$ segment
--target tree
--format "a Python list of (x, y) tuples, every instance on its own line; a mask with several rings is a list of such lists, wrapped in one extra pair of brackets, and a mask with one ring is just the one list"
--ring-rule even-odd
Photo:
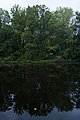
[(31, 46), (33, 46), (32, 51), (34, 51), (34, 53), (31, 52), (32, 58), (34, 55), (35, 59), (42, 59), (42, 57), (44, 57), (46, 52), (46, 48), (48, 43), (48, 38), (47, 40), (49, 33), (49, 24), (51, 17), (51, 11), (50, 13), (48, 8), (45, 8), (47, 7), (43, 5), (39, 6), (38, 5), (31, 7), (28, 6), (27, 10), (26, 8), (26, 23), (25, 30), (22, 35), (22, 41), (24, 45), (25, 43), (25, 48), (27, 45), (27, 49), (28, 51), (28, 47), (30, 52), (30, 47), (29, 47), (31, 43)]
[(80, 60), (80, 13), (79, 12), (75, 12), (76, 20), (75, 18), (74, 27), (74, 54), (73, 59)]
[(10, 19), (11, 21), (10, 16), (8, 12), (9, 11), (3, 10), (1, 7), (0, 9), (0, 57), (5, 56), (7, 52), (7, 45), (9, 44), (6, 44), (10, 41), (11, 37), (11, 28), (10, 30), (11, 26), (10, 28), (10, 21), (11, 23)]
[[(57, 55), (63, 57), (67, 58), (66, 57), (68, 58), (69, 55), (66, 56), (65, 53), (65, 51), (68, 52), (70, 51), (66, 51), (69, 50), (71, 51), (69, 52), (73, 52), (69, 49), (71, 49), (71, 45), (73, 41), (73, 32), (72, 27), (70, 22), (73, 15), (73, 13), (72, 9), (66, 8), (61, 8), (61, 7), (56, 10), (57, 11), (52, 12), (52, 19), (50, 23), (51, 24), (50, 27), (51, 25), (50, 31), (51, 29), (51, 33), (50, 46), (52, 47), (57, 46), (55, 50), (56, 50), (56, 57)], [(68, 54), (70, 54), (68, 53), (66, 53)], [(70, 53), (71, 55), (72, 53)], [(54, 54), (54, 51), (53, 52)]]
[[(11, 15), (9, 15), (8, 11), (1, 9), (0, 10), (0, 56), (6, 58), (11, 58), (11, 60), (23, 60), (21, 59), (28, 60), (33, 60), (60, 59), (70, 59), (68, 60), (74, 59), (78, 59), (79, 57), (80, 49), (80, 45), (79, 41), (80, 37), (79, 35), (80, 29), (79, 31), (80, 25), (79, 26), (80, 20), (80, 13), (78, 12), (76, 12), (76, 20), (74, 25), (72, 21), (73, 15), (73, 10), (70, 8), (57, 8), (57, 10), (52, 12), (44, 5), (38, 5), (26, 8), (22, 9), (19, 5), (14, 5), (11, 9)], [(74, 32), (75, 34), (75, 40), (74, 37)], [(74, 31), (75, 28), (75, 33)]]

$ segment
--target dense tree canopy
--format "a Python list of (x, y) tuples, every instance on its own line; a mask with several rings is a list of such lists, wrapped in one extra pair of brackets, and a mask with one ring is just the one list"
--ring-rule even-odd
[(48, 59), (55, 60), (59, 60), (57, 59), (64, 60), (79, 60), (80, 58), (80, 41), (79, 43), (80, 37), (80, 14), (79, 12), (75, 12), (76, 19), (74, 20), (74, 24), (72, 18), (73, 20), (74, 13), (72, 9), (70, 8), (61, 8), (61, 7), (56, 10), (51, 12), (45, 5), (37, 5), (32, 7), (28, 6), (28, 8), (26, 8), (22, 9), (19, 5), (16, 5), (11, 8), (10, 15), (9, 12), (6, 10), (2, 10), (4, 9), (0, 8), (0, 59), (3, 60), (11, 61), (20, 60), (26, 61), (27, 60), (50, 60)]

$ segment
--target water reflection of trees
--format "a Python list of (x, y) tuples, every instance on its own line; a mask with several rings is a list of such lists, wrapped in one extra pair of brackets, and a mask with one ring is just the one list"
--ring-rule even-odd
[(2, 111), (4, 112), (11, 109), (12, 108), (15, 113), (18, 114), (22, 114), (26, 111), (27, 112), (32, 116), (33, 115), (37, 116), (37, 115), (41, 116), (45, 116), (50, 112), (56, 107), (59, 111), (70, 111), (74, 109), (75, 108), (80, 108), (80, 84), (79, 65), (66, 65), (60, 66), (56, 65), (42, 66), (37, 65), (35, 66), (29, 65), (31, 66), (19, 67), (21, 66), (6, 67), (0, 67), (0, 107), (0, 111)]

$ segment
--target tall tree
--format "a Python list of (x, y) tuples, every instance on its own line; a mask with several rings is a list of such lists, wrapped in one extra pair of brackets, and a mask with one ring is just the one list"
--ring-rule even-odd
[(75, 18), (74, 27), (74, 54), (73, 59), (80, 60), (80, 14), (77, 10), (77, 12), (75, 12), (76, 20)]
[[(48, 7), (47, 9), (45, 5), (39, 5), (41, 6), (35, 5), (37, 6), (30, 7), (28, 6), (27, 10), (26, 8), (26, 24), (25, 31), (22, 36), (23, 44), (25, 41), (25, 47), (27, 47), (27, 51), (28, 49), (30, 52), (30, 48), (32, 52), (33, 50), (34, 52), (35, 53), (31, 52), (32, 57), (35, 56), (35, 59), (40, 59), (44, 56), (46, 51), (46, 47), (48, 43), (47, 38), (49, 34), (49, 22), (51, 18), (51, 12), (50, 14)], [(30, 47), (31, 44), (31, 48)]]
[(8, 12), (9, 11), (3, 10), (1, 7), (0, 10), (0, 57), (5, 56), (7, 52), (7, 46), (10, 41), (11, 37), (10, 39), (11, 34), (10, 36), (11, 31), (10, 27), (11, 29), (10, 25), (11, 21), (10, 16)]
[[(71, 51), (70, 48), (73, 41), (73, 32), (72, 27), (70, 22), (73, 15), (73, 13), (72, 9), (66, 8), (60, 8), (62, 7), (59, 8), (55, 11), (52, 13), (52, 20), (50, 24), (51, 24), (51, 34), (52, 32), (51, 43), (50, 41), (51, 45), (49, 45), (53, 48), (53, 52), (56, 51), (57, 51), (56, 55), (60, 56), (59, 55), (64, 57), (68, 57), (69, 52), (71, 52)], [(71, 54), (73, 53), (69, 53)]]

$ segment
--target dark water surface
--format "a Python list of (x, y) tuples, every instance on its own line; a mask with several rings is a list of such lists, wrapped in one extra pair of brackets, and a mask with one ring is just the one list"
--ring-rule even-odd
[(14, 64), (16, 65), (4, 66), (0, 66), (0, 120), (80, 120), (80, 65), (78, 64), (63, 64), (43, 65), (18, 65)]

